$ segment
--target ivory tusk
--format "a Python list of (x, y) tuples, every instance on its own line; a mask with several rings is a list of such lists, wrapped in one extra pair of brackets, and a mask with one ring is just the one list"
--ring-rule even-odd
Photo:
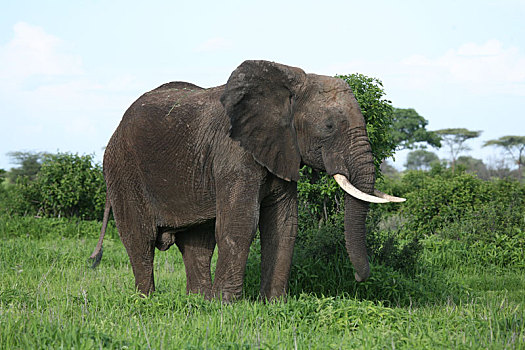
[(383, 198), (391, 202), (402, 202), (406, 201), (406, 198), (397, 197), (390, 195), (384, 193), (376, 189), (374, 189), (374, 195), (380, 198)]
[(390, 200), (383, 198), (379, 198), (365, 193), (359, 190), (354, 186), (350, 182), (344, 175), (338, 174), (334, 174), (334, 178), (340, 187), (347, 193), (352, 196), (356, 198), (367, 202), (376, 203), (388, 203)]

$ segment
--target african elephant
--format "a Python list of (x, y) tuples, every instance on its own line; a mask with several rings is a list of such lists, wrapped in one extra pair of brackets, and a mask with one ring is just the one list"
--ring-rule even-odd
[[(165, 84), (143, 95), (129, 107), (107, 145), (103, 163), (107, 192), (105, 219), (99, 242), (92, 256), (100, 261), (103, 236), (111, 206), (119, 234), (129, 256), (138, 290), (146, 295), (155, 290), (153, 266), (155, 247), (164, 251), (175, 243), (181, 252), (185, 266), (188, 293), (202, 293), (208, 298), (217, 297), (229, 302), (241, 295), (246, 264), (250, 245), (258, 227), (260, 232), (261, 252), (261, 295), (265, 300), (283, 296), (287, 287), (297, 229), (297, 183), (301, 164), (332, 174), (348, 194), (345, 199), (345, 227), (346, 247), (355, 270), (355, 280), (362, 281), (370, 275), (365, 242), (365, 220), (369, 202), (386, 202), (404, 200), (374, 191), (375, 171), (364, 119), (359, 106), (349, 86), (342, 79), (306, 73), (302, 69), (265, 61), (244, 61), (231, 75), (226, 85), (204, 89), (189, 83), (175, 82)], [(213, 283), (209, 265), (216, 244), (218, 248), (218, 258)]]

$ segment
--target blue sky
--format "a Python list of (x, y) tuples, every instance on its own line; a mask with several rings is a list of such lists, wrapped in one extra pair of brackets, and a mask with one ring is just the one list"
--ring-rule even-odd
[[(2, 5), (0, 18), (0, 168), (8, 169), (13, 166), (5, 153), (20, 150), (93, 154), (101, 162), (104, 147), (128, 106), (143, 93), (165, 82), (177, 80), (188, 81), (204, 87), (220, 85), (226, 82), (232, 70), (246, 59), (265, 59), (300, 67), (308, 72), (327, 75), (361, 73), (381, 79), (389, 100), (398, 108), (414, 108), (429, 121), (429, 130), (458, 127), (484, 131), (480, 138), (469, 143), (473, 150), (469, 154), (490, 164), (500, 157), (500, 151), (480, 147), (483, 141), (506, 135), (525, 135), (525, 0), (473, 1), (452, 0), (434, 1), (246, 1), (112, 1), (6, 0)], [(396, 166), (401, 167), (406, 153), (399, 153)], [(448, 154), (443, 150), (437, 153), (444, 158)]]

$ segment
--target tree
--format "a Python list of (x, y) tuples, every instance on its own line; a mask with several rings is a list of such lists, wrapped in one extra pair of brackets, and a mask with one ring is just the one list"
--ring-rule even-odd
[(409, 153), (406, 160), (405, 167), (409, 170), (428, 170), (431, 168), (432, 164), (440, 161), (438, 156), (435, 153), (421, 149), (422, 150), (416, 150)]
[(393, 109), (391, 101), (384, 99), (385, 94), (382, 82), (376, 78), (372, 78), (362, 74), (352, 74), (348, 75), (337, 76), (349, 84), (359, 104), (366, 123), (368, 136), (372, 147), (376, 169), (376, 173), (380, 176), (380, 166), (384, 159), (391, 157), (394, 153), (396, 146), (396, 142), (392, 136), (393, 130)]
[(33, 182), (25, 178), (17, 182), (16, 187), (28, 205), (37, 214), (48, 216), (55, 216), (77, 217), (89, 219), (101, 219), (105, 203), (105, 186), (101, 166), (94, 163), (92, 155), (85, 155), (81, 156), (67, 153), (60, 153), (53, 155), (48, 155), (43, 162), (37, 177)]
[(525, 163), (525, 136), (503, 136), (498, 139), (486, 141), (482, 147), (491, 146), (495, 146), (503, 148), (512, 158), (518, 166), (518, 174), (520, 181), (522, 177), (522, 168)]
[(43, 161), (48, 154), (40, 152), (29, 152), (17, 151), (6, 153), (10, 158), (12, 162), (19, 165), (17, 168), (13, 168), (8, 172), (7, 177), (11, 183), (15, 183), (18, 177), (28, 177), (29, 180), (33, 181), (36, 177), (36, 175), (40, 169)]
[(448, 146), (450, 153), (452, 166), (452, 170), (455, 170), (456, 160), (459, 154), (470, 149), (465, 143), (466, 141), (470, 139), (479, 137), (482, 131), (471, 131), (467, 129), (463, 128), (449, 128), (445, 129), (437, 130), (436, 133), (441, 137), (443, 142)]
[(381, 173), (390, 178), (396, 178), (400, 176), (399, 171), (387, 160), (385, 160), (381, 165)]
[(480, 178), (489, 180), (489, 178), (487, 166), (484, 164), (482, 160), (469, 156), (459, 156), (456, 161), (456, 166), (463, 168), (468, 172), (477, 174)]
[(394, 115), (392, 136), (397, 146), (397, 150), (410, 149), (418, 148), (418, 146), (425, 149), (424, 143), (436, 148), (441, 148), (441, 137), (435, 132), (426, 130), (426, 126), (428, 125), (428, 121), (413, 109), (406, 109), (394, 108)]

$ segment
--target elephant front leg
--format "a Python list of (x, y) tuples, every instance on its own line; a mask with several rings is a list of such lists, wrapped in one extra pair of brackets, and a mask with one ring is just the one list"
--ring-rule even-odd
[(251, 243), (255, 235), (259, 214), (259, 186), (249, 186), (242, 184), (233, 184), (225, 184), (217, 195), (216, 239), (218, 251), (218, 255), (212, 292), (213, 296), (229, 302), (240, 297), (242, 293), (245, 269)]
[(296, 183), (286, 183), (280, 190), (278, 195), (273, 196), (263, 203), (259, 225), (261, 244), (261, 283), (260, 292), (263, 299), (270, 300), (284, 296), (286, 293), (292, 261), (294, 245), (297, 233), (297, 200)]

